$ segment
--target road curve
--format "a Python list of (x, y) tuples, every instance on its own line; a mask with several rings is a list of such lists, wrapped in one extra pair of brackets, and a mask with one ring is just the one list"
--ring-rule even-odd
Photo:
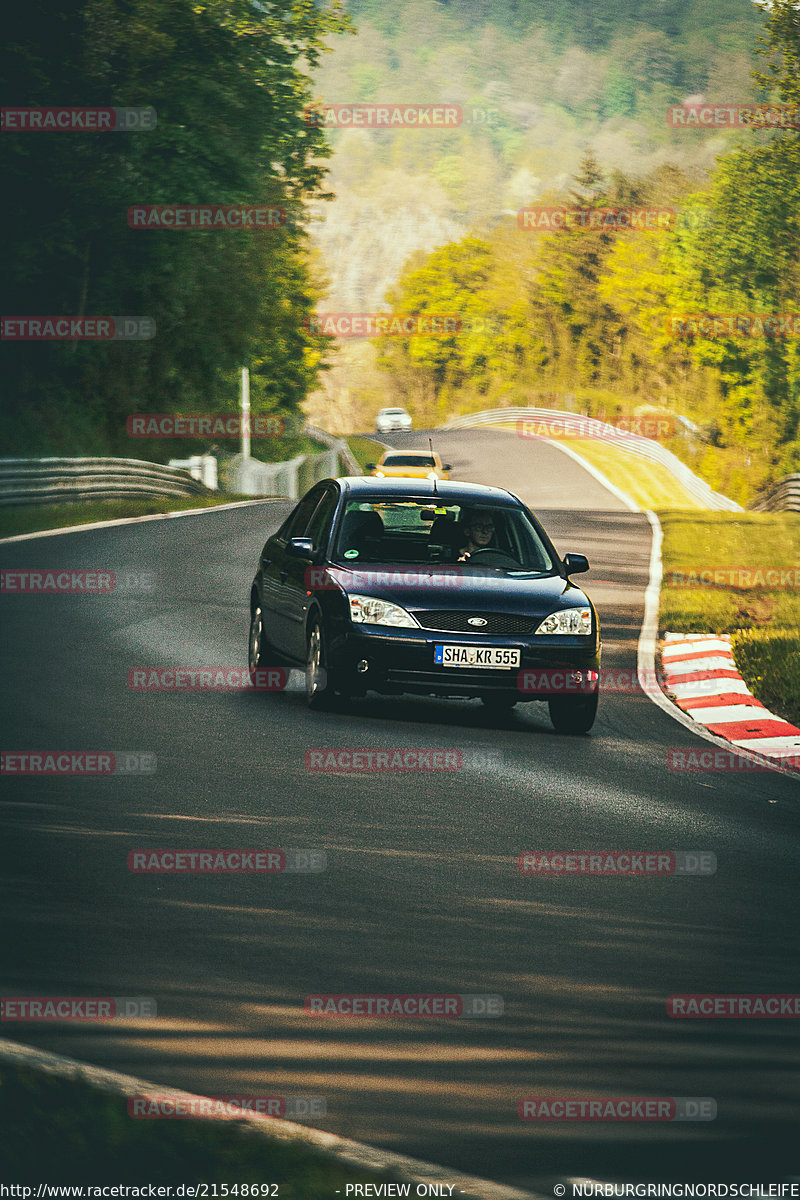
[[(774, 773), (676, 775), (667, 769), (668, 748), (705, 746), (639, 693), (606, 694), (591, 736), (557, 737), (539, 704), (492, 719), (477, 702), (370, 698), (342, 712), (310, 713), (294, 676), (287, 693), (138, 693), (127, 687), (128, 671), (140, 666), (237, 666), (244, 663), (248, 590), (259, 548), (289, 506), (267, 504), (3, 545), (3, 567), (97, 568), (150, 574), (151, 589), (101, 596), (1, 596), (10, 637), (3, 653), (4, 749), (145, 750), (157, 755), (157, 773), (136, 778), (5, 778), (0, 815), (4, 928), (3, 995), (155, 996), (157, 1019), (92, 1025), (2, 1025), (5, 1036), (195, 1092), (323, 1095), (330, 1131), (521, 1187), (547, 1188), (566, 1175), (606, 1179), (776, 1179), (794, 1172), (797, 1040), (792, 1020), (670, 1020), (665, 1002), (672, 993), (800, 992), (797, 934), (798, 787)], [(506, 485), (536, 507), (560, 551), (587, 552), (593, 568), (585, 584), (602, 612), (605, 666), (634, 670), (651, 538), (644, 516), (629, 512), (557, 448), (489, 432), (436, 434), (436, 445), (463, 477)], [(156, 877), (127, 871), (131, 848), (204, 847), (320, 847), (329, 869), (317, 875)], [(710, 1096), (719, 1116), (708, 1124), (530, 1124), (516, 1118), (522, 1096)], [(520, 851), (711, 850), (719, 868), (711, 878), (530, 878), (516, 870)], [(303, 1013), (306, 994), (349, 993), (500, 993), (506, 1005), (502, 1019), (465, 1021), (314, 1019)], [(466, 763), (460, 771), (358, 776), (307, 772), (306, 750), (325, 747), (459, 748)]]

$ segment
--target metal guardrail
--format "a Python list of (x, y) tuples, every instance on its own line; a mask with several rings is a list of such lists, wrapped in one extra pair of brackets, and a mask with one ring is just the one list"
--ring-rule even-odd
[(334, 436), (316, 427), (306, 424), (305, 431), (308, 435), (324, 443), (332, 449), (336, 449), (344, 467), (348, 474), (359, 475), (363, 473), (360, 465), (344, 439), (338, 439)]
[[(165, 466), (140, 460), (108, 457), (0, 459), (0, 505), (53, 503), (96, 499), (141, 498), (208, 494), (216, 488), (216, 458), (205, 455), (183, 460), (172, 460), (176, 465)], [(236, 455), (220, 463), (220, 472), (227, 490), (246, 495), (280, 496), (295, 501), (318, 480), (338, 476), (340, 459), (347, 473), (361, 474), (361, 470), (346, 442), (312, 426), (306, 426), (303, 431), (329, 447), (319, 455), (300, 455), (286, 462), (268, 463)]]
[(209, 494), (209, 489), (186, 471), (138, 460), (121, 458), (55, 458), (0, 459), (0, 506), (19, 504), (44, 504), (98, 499), (139, 498)]
[(245, 459), (240, 455), (234, 456), (223, 465), (222, 474), (227, 490), (249, 495), (279, 496), (295, 501), (319, 480), (340, 475), (340, 461), (348, 474), (362, 474), (361, 468), (345, 441), (306, 423), (303, 432), (329, 447), (319, 455), (300, 455), (288, 461), (276, 463), (265, 463), (252, 458)]
[(333, 448), (318, 455), (300, 455), (288, 461), (275, 463), (266, 463), (237, 454), (221, 465), (221, 474), (226, 490), (246, 495), (280, 497), (295, 501), (317, 481), (338, 475), (338, 452)]
[(678, 483), (694, 498), (711, 510), (742, 511), (741, 506), (729, 498), (712, 490), (710, 486), (696, 475), (675, 455), (654, 440), (616, 427), (596, 419), (567, 412), (531, 407), (510, 407), (503, 409), (486, 410), (448, 421), (442, 429), (469, 428), (496, 425), (515, 425), (524, 420), (543, 422), (554, 430), (561, 429), (564, 436), (576, 437), (581, 436), (613, 442), (640, 457), (659, 463), (672, 473)]
[(195, 479), (200, 481), (208, 488), (212, 490), (218, 490), (218, 460), (213, 454), (193, 455), (186, 459), (170, 459), (168, 466), (185, 470)]
[(786, 475), (770, 488), (761, 493), (749, 506), (752, 511), (765, 511), (774, 512), (779, 511), (800, 512), (800, 473)]

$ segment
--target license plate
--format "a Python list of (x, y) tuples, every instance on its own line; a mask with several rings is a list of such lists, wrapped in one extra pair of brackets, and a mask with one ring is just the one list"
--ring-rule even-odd
[(454, 645), (435, 645), (434, 650), (434, 663), (447, 667), (502, 668), (508, 669), (519, 667), (521, 651), (518, 649), (474, 646), (470, 645)]

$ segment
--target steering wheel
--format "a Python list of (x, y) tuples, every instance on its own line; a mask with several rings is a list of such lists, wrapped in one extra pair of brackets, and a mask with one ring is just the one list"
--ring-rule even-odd
[[(518, 561), (501, 549), (493, 547), (486, 547), (474, 550), (464, 562), (468, 565), (478, 558), (488, 566), (496, 566), (503, 567), (509, 565), (515, 569), (521, 569), (521, 565)], [(501, 561), (489, 561), (492, 559)]]

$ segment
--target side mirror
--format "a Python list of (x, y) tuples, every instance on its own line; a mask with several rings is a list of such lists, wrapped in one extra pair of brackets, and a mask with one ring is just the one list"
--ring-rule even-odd
[(448, 471), (452, 470), (452, 465), (450, 464), (444, 464), (443, 466), (443, 470)]
[(366, 463), (366, 470), (371, 470), (375, 469), (376, 465), (377, 464), (373, 462), (370, 462)]
[(286, 549), (286, 554), (291, 557), (296, 558), (304, 558), (308, 559), (312, 558), (314, 551), (312, 539), (303, 537), (294, 537), (289, 540)]
[(574, 553), (567, 553), (563, 559), (564, 568), (567, 575), (585, 572), (591, 569), (588, 560), (585, 555)]

